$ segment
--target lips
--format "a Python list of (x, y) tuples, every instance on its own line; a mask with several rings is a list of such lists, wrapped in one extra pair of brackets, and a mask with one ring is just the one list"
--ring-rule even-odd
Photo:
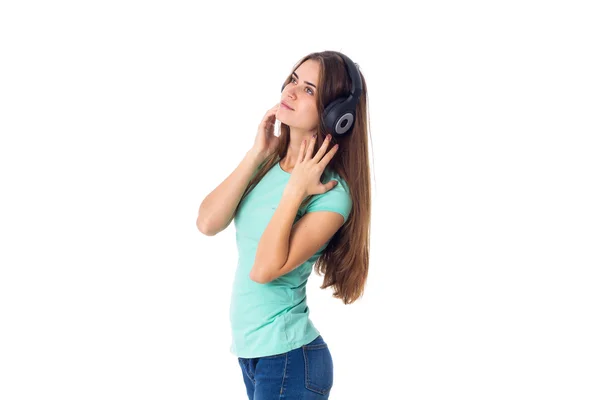
[(293, 110), (293, 108), (292, 108), (284, 102), (282, 100), (281, 105), (285, 108), (291, 110)]

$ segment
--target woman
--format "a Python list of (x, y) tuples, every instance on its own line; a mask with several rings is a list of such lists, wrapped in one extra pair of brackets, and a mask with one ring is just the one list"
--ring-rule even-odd
[[(249, 399), (279, 399), (282, 394), (291, 399), (328, 399), (333, 383), (333, 360), (327, 344), (309, 318), (305, 287), (314, 264), (317, 272), (325, 273), (322, 289), (332, 286), (334, 295), (348, 305), (362, 296), (368, 272), (370, 209), (370, 176), (367, 141), (367, 89), (361, 73), (349, 58), (339, 52), (325, 51), (307, 55), (298, 62), (282, 88), (281, 102), (268, 110), (260, 124), (254, 144), (237, 168), (201, 204), (197, 221), (198, 229), (206, 235), (215, 235), (235, 220), (238, 261), (231, 298), (230, 315), (232, 334), (231, 352), (237, 356)], [(274, 135), (275, 118), (282, 122), (280, 137)]]

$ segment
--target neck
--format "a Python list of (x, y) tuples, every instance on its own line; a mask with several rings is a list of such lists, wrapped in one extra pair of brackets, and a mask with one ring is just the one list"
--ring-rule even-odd
[(302, 130), (290, 127), (290, 142), (287, 149), (286, 156), (281, 159), (280, 162), (281, 167), (286, 171), (291, 171), (294, 167), (299, 155), (301, 145), (303, 140), (307, 140), (305, 146), (307, 146), (313, 134), (316, 134), (316, 129), (308, 131), (306, 130)]

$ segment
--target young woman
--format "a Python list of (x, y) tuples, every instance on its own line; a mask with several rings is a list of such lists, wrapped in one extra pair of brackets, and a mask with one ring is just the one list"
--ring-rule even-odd
[[(308, 54), (300, 60), (287, 78), (282, 89), (281, 101), (267, 112), (260, 123), (254, 144), (237, 168), (201, 204), (197, 221), (198, 230), (207, 235), (214, 235), (226, 228), (234, 219), (239, 259), (233, 285), (230, 309), (232, 336), (231, 352), (237, 356), (249, 399), (279, 399), (282, 394), (289, 399), (328, 399), (333, 383), (333, 360), (327, 344), (309, 318), (305, 287), (314, 264), (318, 274), (324, 272), (323, 289), (333, 286), (333, 295), (348, 305), (362, 296), (368, 272), (371, 198), (367, 134), (367, 87), (358, 67), (344, 54), (332, 51)], [(281, 122), (280, 137), (274, 135), (275, 118)]]

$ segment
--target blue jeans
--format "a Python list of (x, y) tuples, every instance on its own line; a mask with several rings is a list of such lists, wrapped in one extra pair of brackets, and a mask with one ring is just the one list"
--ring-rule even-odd
[(333, 361), (327, 344), (321, 335), (308, 344), (281, 354), (255, 358), (244, 358), (238, 357), (238, 361), (241, 368), (249, 400), (273, 400), (282, 398), (304, 400), (317, 399), (321, 400), (329, 398), (329, 394), (333, 384)]

